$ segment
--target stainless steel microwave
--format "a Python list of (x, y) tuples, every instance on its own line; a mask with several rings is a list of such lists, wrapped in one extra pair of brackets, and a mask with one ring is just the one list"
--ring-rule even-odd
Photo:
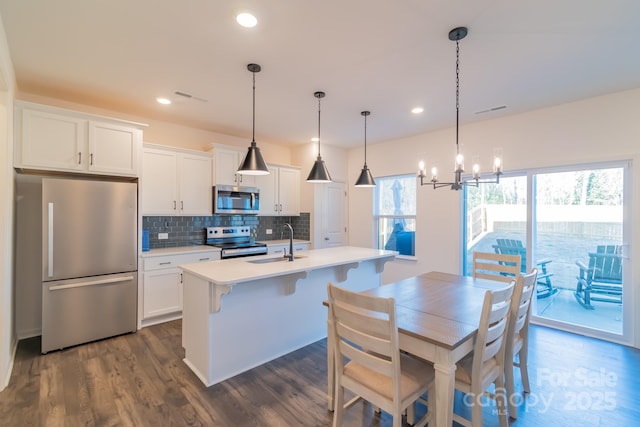
[(218, 185), (213, 187), (213, 210), (214, 214), (235, 214), (256, 215), (259, 211), (259, 188), (253, 187), (248, 187), (224, 185)]

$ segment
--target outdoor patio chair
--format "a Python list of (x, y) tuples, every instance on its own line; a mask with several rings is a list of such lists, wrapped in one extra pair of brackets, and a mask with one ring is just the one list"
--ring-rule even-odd
[(595, 252), (590, 252), (588, 266), (580, 261), (576, 261), (576, 265), (580, 268), (578, 277), (577, 287), (574, 293), (576, 299), (584, 308), (592, 310), (596, 308), (590, 302), (595, 301), (615, 303), (622, 304), (622, 259), (619, 245), (598, 245)]
[[(546, 266), (553, 261), (549, 258), (545, 258), (536, 260), (535, 266), (539, 272), (538, 274), (536, 292), (537, 298), (544, 298), (553, 295), (558, 292), (558, 289), (553, 286), (551, 282), (551, 277), (554, 273), (549, 273)], [(526, 273), (526, 249), (521, 240), (511, 239), (496, 239), (497, 243), (498, 244), (492, 245), (496, 253), (515, 255), (520, 255), (521, 260), (520, 273)]]
[(520, 255), (501, 254), (486, 252), (473, 252), (473, 262), (472, 275), (473, 277), (510, 283), (518, 275), (520, 262)]

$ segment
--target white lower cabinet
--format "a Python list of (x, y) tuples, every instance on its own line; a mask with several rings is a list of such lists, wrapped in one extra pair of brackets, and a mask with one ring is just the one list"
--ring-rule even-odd
[[(289, 243), (277, 243), (273, 244), (267, 243), (267, 254), (281, 254), (283, 255), (289, 251)], [(294, 242), (293, 249), (294, 253), (301, 251), (305, 251), (310, 249), (310, 242)]]
[(202, 252), (174, 254), (158, 256), (144, 256), (142, 261), (143, 269), (142, 279), (140, 301), (140, 318), (139, 327), (146, 326), (180, 318), (182, 314), (182, 301), (183, 296), (182, 283), (182, 271), (178, 266), (182, 264), (211, 261), (220, 259), (220, 251), (206, 251)]

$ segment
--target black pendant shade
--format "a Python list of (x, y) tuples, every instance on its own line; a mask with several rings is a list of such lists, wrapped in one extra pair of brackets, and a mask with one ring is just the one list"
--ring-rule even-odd
[(268, 168), (261, 154), (260, 150), (257, 146), (255, 141), (252, 141), (249, 147), (246, 155), (237, 172), (240, 174), (251, 175), (265, 175), (270, 173)]
[(367, 147), (366, 138), (366, 120), (370, 113), (369, 111), (362, 111), (361, 114), (364, 118), (365, 122), (364, 131), (364, 165), (362, 169), (359, 177), (356, 182), (355, 187), (373, 187), (376, 185), (372, 175), (367, 165), (366, 160), (366, 151)]
[(307, 182), (314, 183), (326, 183), (332, 181), (328, 170), (325, 163), (322, 159), (319, 154), (307, 178)]
[(252, 64), (248, 64), (247, 69), (253, 73), (253, 125), (252, 140), (247, 153), (237, 172), (238, 174), (251, 175), (265, 175), (270, 173), (266, 164), (255, 141), (255, 73), (260, 72), (262, 68), (257, 64)]
[(368, 168), (365, 164), (361, 171), (360, 175), (355, 185), (357, 187), (375, 187), (376, 184), (369, 169)]
[(332, 181), (328, 170), (324, 162), (321, 157), (320, 152), (320, 100), (325, 96), (324, 92), (319, 91), (314, 93), (314, 95), (318, 100), (318, 155), (316, 160), (308, 176), (306, 181), (310, 183), (327, 183)]

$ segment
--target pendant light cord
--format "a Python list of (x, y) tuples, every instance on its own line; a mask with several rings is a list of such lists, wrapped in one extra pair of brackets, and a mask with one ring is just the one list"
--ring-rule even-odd
[(364, 166), (366, 169), (367, 165), (367, 160), (366, 162), (367, 156), (367, 115), (369, 114), (364, 114)]
[(252, 144), (255, 144), (255, 72), (256, 71), (252, 72), (253, 76), (253, 109), (252, 128)]
[(458, 156), (459, 152), (458, 134), (459, 132), (459, 40), (456, 40), (456, 153)]
[(320, 127), (321, 113), (321, 109), (320, 105), (321, 101), (321, 96), (318, 96), (318, 158), (322, 157), (321, 156), (320, 151)]

